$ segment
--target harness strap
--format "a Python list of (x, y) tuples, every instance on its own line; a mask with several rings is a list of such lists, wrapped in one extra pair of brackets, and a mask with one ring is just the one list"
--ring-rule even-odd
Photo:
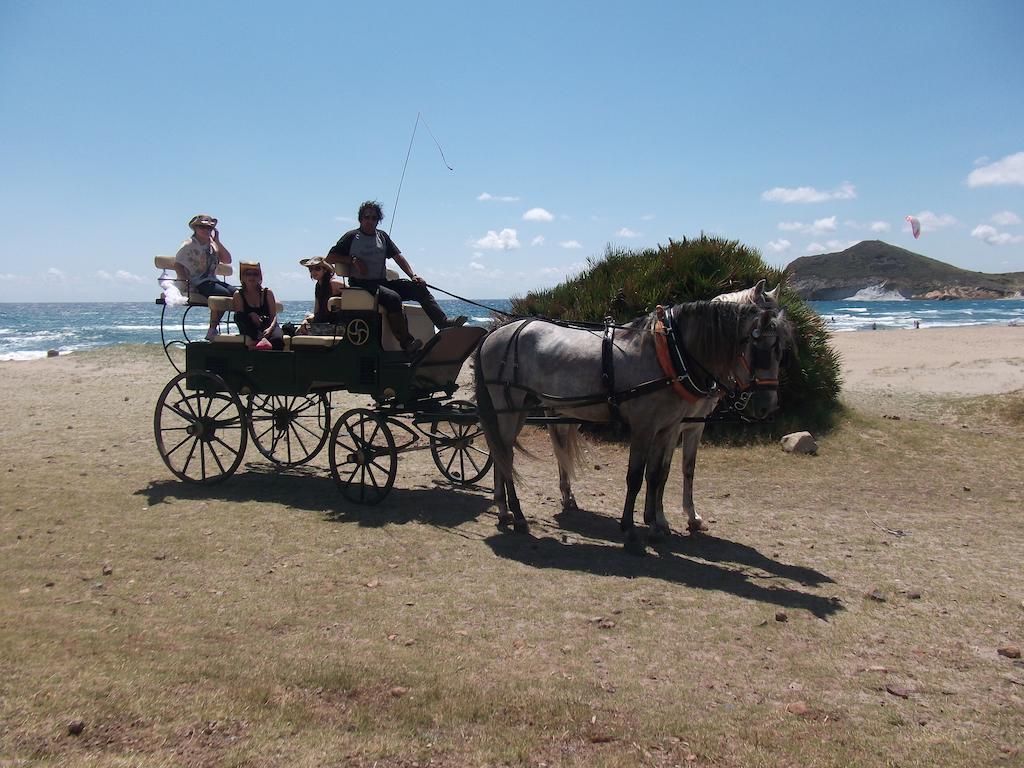
[(684, 367), (683, 372), (677, 373), (669, 348), (668, 335), (665, 325), (666, 314), (663, 306), (657, 305), (657, 317), (654, 328), (654, 336), (656, 355), (662, 371), (670, 380), (673, 391), (681, 398), (692, 404), (702, 399), (706, 395), (700, 395), (690, 390), (683, 382), (689, 379)]
[(602, 342), (602, 380), (608, 393), (607, 400), (613, 419), (617, 421), (621, 420), (619, 405), (620, 399), (615, 389), (615, 380), (613, 354), (614, 348), (614, 326), (612, 316), (606, 316)]
[[(498, 379), (486, 379), (482, 382), (487, 386), (496, 385), (503, 386), (507, 391), (516, 390), (523, 391), (535, 398), (541, 407), (557, 406), (563, 408), (574, 408), (607, 403), (610, 397), (605, 393), (573, 397), (569, 396), (559, 396), (544, 394), (524, 385)], [(619, 403), (645, 395), (672, 385), (676, 379), (666, 377), (648, 381), (627, 389), (614, 393), (616, 399)], [(506, 409), (494, 409), (496, 413), (528, 412), (533, 410), (534, 406), (519, 408), (512, 407), (510, 400)]]
[[(524, 328), (538, 318), (528, 318), (519, 325), (509, 338), (498, 372), (498, 381), (487, 383), (500, 383), (503, 387), (508, 411), (514, 410), (511, 397), (512, 386), (517, 386), (518, 378), (519, 360), (518, 337)], [(511, 350), (513, 357), (512, 375), (510, 379), (506, 379), (503, 375)]]

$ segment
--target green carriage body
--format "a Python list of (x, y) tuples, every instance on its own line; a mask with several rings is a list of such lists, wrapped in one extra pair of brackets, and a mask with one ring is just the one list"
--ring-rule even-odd
[[(243, 394), (302, 395), (340, 390), (368, 395), (379, 403), (412, 403), (441, 391), (450, 397), (458, 387), (456, 379), (463, 363), (486, 332), (473, 326), (442, 330), (412, 359), (405, 352), (384, 350), (380, 342), (382, 316), (377, 312), (346, 313), (345, 322), (337, 326), (334, 336), (294, 337), (287, 351), (261, 351), (247, 349), (244, 345), (195, 342), (186, 346), (186, 373), (211, 373), (220, 377), (236, 392)], [(369, 333), (355, 338), (347, 332), (353, 321), (362, 321)]]

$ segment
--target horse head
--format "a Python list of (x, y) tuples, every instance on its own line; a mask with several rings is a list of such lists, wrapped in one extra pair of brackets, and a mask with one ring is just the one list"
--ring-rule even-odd
[(729, 302), (739, 304), (751, 304), (763, 309), (776, 311), (780, 310), (779, 297), (781, 283), (771, 290), (766, 290), (766, 279), (761, 279), (753, 286), (747, 289), (719, 295), (712, 299), (713, 302)]
[(741, 351), (734, 370), (733, 379), (740, 393), (739, 397), (746, 400), (744, 409), (749, 416), (757, 420), (764, 419), (778, 408), (779, 373), (784, 355), (793, 346), (793, 331), (784, 311), (762, 310), (746, 313), (741, 342)]

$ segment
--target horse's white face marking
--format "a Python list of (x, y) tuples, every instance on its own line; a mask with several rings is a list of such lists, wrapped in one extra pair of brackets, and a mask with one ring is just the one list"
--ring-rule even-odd
[(740, 304), (751, 304), (767, 310), (778, 311), (780, 307), (778, 301), (781, 285), (777, 285), (773, 290), (766, 290), (766, 279), (761, 279), (752, 287), (742, 290), (718, 295), (712, 301), (730, 302)]

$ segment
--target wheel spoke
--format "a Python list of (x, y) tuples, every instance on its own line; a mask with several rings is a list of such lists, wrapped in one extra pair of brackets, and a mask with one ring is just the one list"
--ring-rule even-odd
[(165, 455), (169, 457), (179, 449), (179, 448), (190, 440), (195, 440), (199, 439), (192, 435), (186, 435), (181, 441), (170, 450), (166, 451)]
[[(219, 468), (221, 474), (225, 474), (225, 468), (211, 442), (207, 446), (211, 455)], [(230, 447), (226, 445), (223, 441), (218, 438), (214, 438), (219, 442), (225, 446), (230, 452)]]

